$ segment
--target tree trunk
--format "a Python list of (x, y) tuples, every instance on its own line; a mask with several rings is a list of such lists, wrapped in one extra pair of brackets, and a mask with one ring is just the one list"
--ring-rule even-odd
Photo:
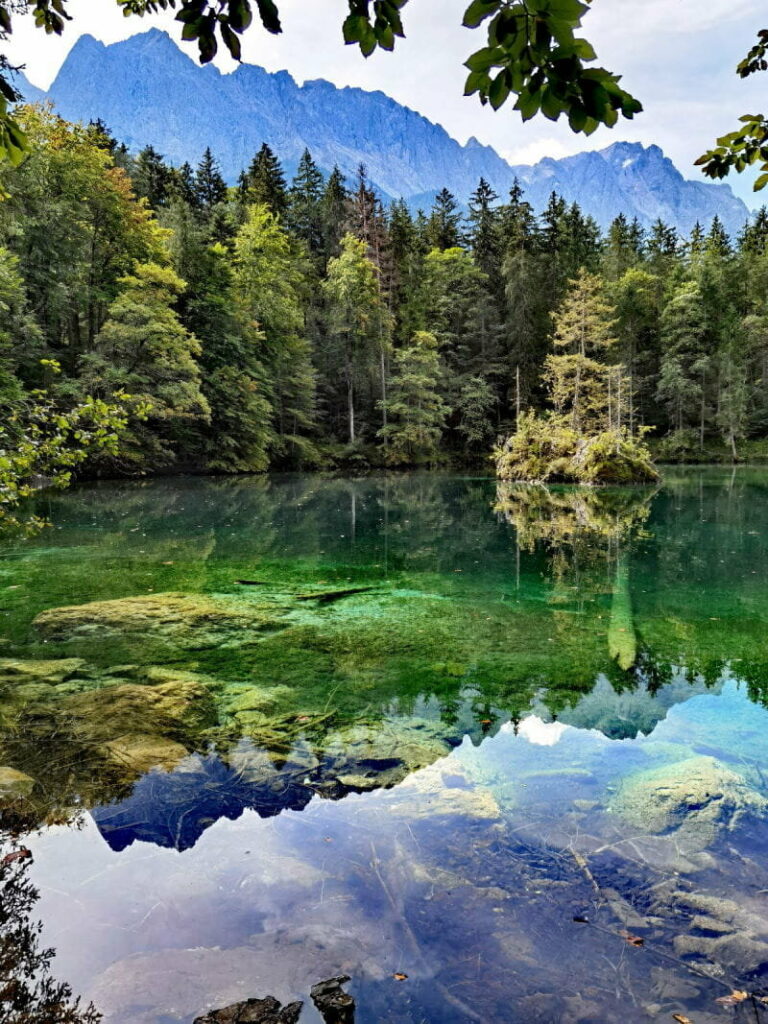
[(356, 439), (355, 434), (354, 396), (354, 391), (351, 376), (348, 379), (348, 386), (347, 390), (348, 404), (349, 437), (350, 444), (354, 444)]

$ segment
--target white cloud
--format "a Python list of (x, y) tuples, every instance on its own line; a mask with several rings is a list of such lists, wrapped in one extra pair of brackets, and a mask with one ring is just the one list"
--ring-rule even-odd
[(583, 149), (583, 141), (574, 136), (570, 147), (565, 139), (551, 136), (547, 136), (521, 145), (499, 150), (502, 156), (509, 162), (513, 164), (534, 164), (546, 157), (557, 159), (572, 155)]
[(554, 746), (559, 742), (565, 732), (572, 727), (559, 722), (546, 722), (536, 715), (531, 715), (523, 720), (518, 727), (518, 734), (532, 744), (542, 746)]

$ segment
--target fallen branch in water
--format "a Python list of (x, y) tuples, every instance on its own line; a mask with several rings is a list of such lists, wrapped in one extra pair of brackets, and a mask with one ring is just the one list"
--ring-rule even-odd
[(296, 595), (296, 600), (303, 601), (315, 600), (325, 604), (348, 597), (373, 591), (377, 588), (373, 586), (365, 586), (367, 587), (350, 588), (339, 590)]

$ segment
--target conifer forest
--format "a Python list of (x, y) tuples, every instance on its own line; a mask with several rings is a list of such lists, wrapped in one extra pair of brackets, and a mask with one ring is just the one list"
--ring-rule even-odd
[[(150, 145), (132, 157), (102, 123), (68, 124), (44, 106), (28, 106), (19, 113), (32, 150), (20, 167), (2, 167), (0, 278), (0, 394), (9, 430), (28, 431), (37, 402), (59, 411), (72, 437), (113, 436), (109, 410), (119, 418), (120, 444), (83, 445), (84, 474), (128, 475), (184, 470), (220, 473), (260, 472), (270, 468), (481, 463), (525, 413), (558, 402), (548, 383), (548, 358), (584, 325), (606, 341), (594, 355), (603, 374), (589, 414), (634, 431), (643, 426), (657, 455), (669, 461), (760, 456), (768, 428), (768, 212), (760, 211), (735, 239), (717, 221), (684, 237), (660, 221), (647, 229), (619, 215), (606, 232), (553, 192), (544, 211), (534, 211), (519, 184), (502, 197), (481, 179), (465, 210), (445, 188), (427, 211), (379, 201), (362, 165), (355, 180), (321, 172), (307, 151), (291, 181), (266, 143), (229, 188), (209, 148), (196, 166), (171, 166)], [(87, 431), (67, 419), (86, 402), (101, 403), (103, 424)]]

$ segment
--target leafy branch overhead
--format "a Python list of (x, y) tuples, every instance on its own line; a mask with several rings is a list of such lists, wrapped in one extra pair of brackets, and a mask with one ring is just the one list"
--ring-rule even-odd
[(591, 134), (601, 123), (612, 127), (621, 115), (630, 119), (643, 108), (640, 102), (620, 86), (620, 77), (600, 67), (586, 67), (597, 58), (592, 44), (575, 34), (589, 5), (578, 0), (526, 0), (510, 3), (503, 0), (473, 0), (465, 14), (464, 25), (473, 29), (488, 21), (488, 45), (474, 53), (466, 63), (469, 72), (465, 94), (478, 93), (482, 102), (498, 109), (512, 93), (518, 97), (515, 107), (527, 121), (540, 112), (553, 121), (566, 114), (573, 131)]
[[(740, 173), (751, 165), (760, 164), (761, 173), (754, 183), (754, 191), (761, 191), (768, 183), (768, 118), (759, 115), (745, 115), (739, 118), (742, 127), (717, 139), (716, 146), (701, 156), (696, 162), (707, 176), (718, 179), (725, 178), (732, 169)], [(737, 73), (742, 78), (746, 78), (757, 72), (768, 70), (768, 28), (758, 32), (758, 39), (747, 55), (737, 66)]]

